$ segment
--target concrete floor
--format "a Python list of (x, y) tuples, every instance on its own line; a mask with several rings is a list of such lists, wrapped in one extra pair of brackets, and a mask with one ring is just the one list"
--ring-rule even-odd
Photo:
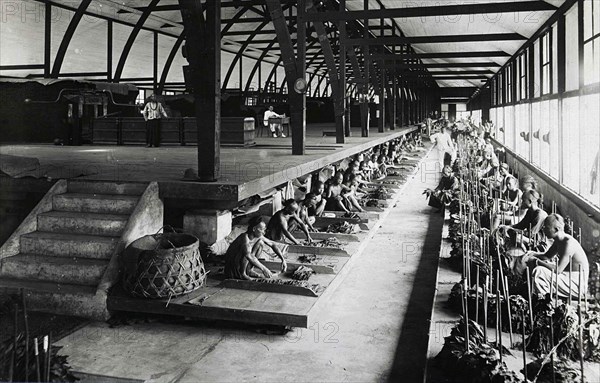
[(102, 375), (97, 381), (106, 381), (106, 376), (153, 382), (288, 382), (372, 382), (376, 381), (411, 382), (421, 381), (426, 357), (429, 326), (441, 236), (442, 216), (433, 213), (422, 193), (425, 188), (436, 186), (438, 178), (436, 169), (437, 151), (432, 151), (424, 160), (417, 175), (407, 182), (396, 204), (373, 232), (368, 244), (352, 265), (344, 279), (326, 302), (320, 300), (311, 313), (309, 329), (295, 329), (284, 336), (260, 334), (249, 329), (190, 322), (183, 324), (146, 323), (110, 328), (106, 323), (92, 323), (60, 341), (64, 354), (69, 355), (69, 361), (74, 370), (93, 375)]

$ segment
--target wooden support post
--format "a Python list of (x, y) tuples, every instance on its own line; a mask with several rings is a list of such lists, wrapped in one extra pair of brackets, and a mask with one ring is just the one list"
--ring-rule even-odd
[(186, 58), (191, 65), (184, 67), (187, 87), (192, 89), (194, 95), (197, 126), (198, 148), (198, 176), (200, 181), (216, 181), (220, 176), (220, 133), (221, 113), (220, 109), (221, 89), (221, 0), (217, 0), (206, 2), (206, 20), (203, 14), (202, 3), (179, 0), (179, 4), (183, 20), (186, 37)]
[(296, 69), (297, 78), (295, 78), (287, 77), (289, 98), (290, 104), (290, 119), (292, 134), (292, 155), (301, 155), (305, 154), (306, 127), (306, 92), (299, 93), (295, 91), (293, 85), (296, 80), (298, 78), (305, 78), (306, 68), (306, 25), (305, 20), (306, 4), (306, 0), (299, 0), (297, 5), (298, 9), (297, 18), (297, 52)]
[[(335, 101), (338, 105), (335, 110), (336, 116), (336, 143), (345, 143), (346, 129), (346, 85), (346, 48), (340, 45), (339, 50), (339, 82), (338, 86), (339, 90), (338, 96)], [(338, 26), (341, 42), (346, 38), (346, 21), (340, 21)], [(339, 0), (339, 12), (345, 12), (346, 6), (345, 7), (346, 0)], [(338, 117), (338, 113), (342, 113), (340, 117)], [(341, 121), (341, 126), (337, 125)], [(349, 123), (347, 129), (349, 133)]]
[(397, 118), (398, 102), (397, 100), (398, 90), (397, 73), (395, 67), (392, 72), (392, 103), (393, 107), (391, 112), (392, 116), (390, 123), (390, 128), (391, 130), (395, 130), (397, 122)]
[[(368, 95), (369, 91), (369, 67), (368, 58), (370, 46), (366, 44), (362, 46), (363, 58), (364, 58), (363, 63), (364, 77), (365, 83), (363, 84), (364, 88), (363, 90), (364, 98), (361, 104), (361, 110), (363, 110), (362, 117), (362, 124), (361, 137), (369, 137), (369, 99)], [(366, 40), (369, 36), (369, 19), (365, 18), (363, 21), (363, 36)], [(369, 6), (369, 0), (364, 0), (364, 11), (368, 10)]]
[(386, 81), (385, 72), (382, 67), (380, 70), (381, 79), (381, 83), (379, 89), (379, 113), (378, 128), (378, 132), (382, 133), (385, 132), (385, 94), (386, 94), (385, 90), (387, 86)]

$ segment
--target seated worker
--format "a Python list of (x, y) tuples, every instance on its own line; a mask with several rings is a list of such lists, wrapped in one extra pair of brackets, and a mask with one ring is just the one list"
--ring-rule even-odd
[[(545, 253), (537, 252), (530, 252), (526, 254), (528, 265), (535, 267), (532, 271), (534, 292), (543, 295), (547, 294), (558, 289), (558, 297), (569, 297), (569, 291), (574, 298), (587, 292), (589, 272), (589, 265), (587, 257), (581, 245), (575, 238), (564, 231), (565, 225), (563, 217), (557, 214), (551, 214), (544, 220), (544, 233), (548, 238), (553, 239), (553, 244)], [(555, 256), (559, 258), (556, 263), (551, 261)], [(558, 273), (558, 281), (551, 274)], [(581, 269), (581, 287), (579, 284)], [(551, 282), (554, 278), (554, 283), (551, 287)]]
[(263, 122), (264, 126), (268, 126), (274, 138), (278, 137), (278, 136), (282, 137), (286, 137), (283, 133), (281, 124), (269, 121), (270, 118), (282, 118), (286, 116), (280, 115), (274, 112), (273, 106), (269, 106), (269, 109), (264, 113), (264, 117)]
[(500, 224), (504, 225), (513, 223), (513, 217), (517, 216), (523, 193), (518, 187), (519, 183), (515, 177), (510, 175), (506, 177), (506, 189), (502, 194), (500, 199), (498, 199), (498, 208), (499, 214), (496, 215), (491, 229), (495, 230)]
[(298, 215), (310, 231), (314, 232), (318, 231), (313, 227), (316, 218), (315, 214), (310, 214), (315, 212), (317, 201), (317, 195), (311, 192), (306, 194), (304, 199), (299, 204)]
[(319, 180), (315, 182), (313, 188), (311, 192), (315, 197), (315, 202), (314, 206), (308, 206), (308, 215), (316, 217), (322, 216), (326, 206), (327, 200), (325, 192), (325, 183)]
[(444, 208), (446, 201), (442, 201), (442, 192), (448, 190), (455, 190), (460, 187), (460, 183), (458, 179), (453, 174), (452, 169), (449, 165), (445, 165), (442, 171), (442, 176), (438, 185), (430, 196), (428, 205), (441, 210)]
[(498, 159), (493, 151), (484, 150), (483, 155), (483, 160), (479, 168), (478, 175), (479, 173), (479, 178), (483, 178), (493, 176), (499, 166), (499, 162)]
[(305, 224), (300, 218), (297, 213), (299, 206), (297, 202), (293, 199), (288, 199), (283, 203), (284, 207), (273, 215), (269, 221), (267, 228), (266, 237), (274, 241), (281, 241), (286, 238), (294, 244), (300, 246), (300, 242), (290, 233), (295, 229), (294, 224), (297, 224), (305, 234), (308, 241), (312, 242), (307, 226)]
[(346, 205), (349, 210), (355, 209), (359, 212), (364, 212), (357, 199), (357, 192), (359, 184), (358, 180), (356, 175), (352, 174), (344, 184), (347, 187), (348, 191), (342, 195), (345, 200)]
[(338, 172), (332, 179), (332, 181), (329, 185), (326, 194), (327, 203), (326, 205), (326, 209), (336, 211), (344, 211), (346, 214), (350, 214), (344, 203), (344, 198), (343, 194), (347, 193), (351, 190), (343, 184), (343, 174)]
[[(498, 230), (506, 235), (508, 234), (511, 240), (509, 245), (520, 247), (526, 245), (529, 241), (527, 237), (530, 235), (534, 235), (539, 234), (543, 226), (544, 221), (548, 215), (541, 207), (542, 196), (535, 190), (531, 189), (523, 194), (522, 199), (522, 206), (528, 210), (522, 220), (516, 224), (510, 226), (504, 225), (499, 225)], [(517, 232), (522, 233), (520, 242), (518, 239)]]
[(359, 165), (359, 167), (361, 174), (362, 178), (365, 182), (369, 182), (371, 181), (372, 173), (372, 169), (371, 169), (366, 161), (362, 161)]
[(261, 216), (251, 218), (246, 232), (239, 235), (231, 244), (225, 254), (225, 274), (227, 278), (250, 280), (257, 278), (272, 278), (272, 272), (258, 260), (262, 252), (264, 244), (269, 246), (281, 260), (281, 271), (285, 272), (287, 269), (286, 261), (276, 243), (264, 237), (266, 226), (262, 218)]

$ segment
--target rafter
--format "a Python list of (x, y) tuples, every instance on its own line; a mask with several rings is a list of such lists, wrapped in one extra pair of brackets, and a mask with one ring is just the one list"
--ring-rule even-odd
[(329, 12), (322, 12), (308, 16), (308, 21), (330, 21), (351, 20), (374, 19), (407, 18), (439, 16), (462, 15), (497, 13), (530, 12), (535, 11), (554, 11), (558, 8), (544, 1), (524, 1), (520, 2), (482, 3), (474, 4), (452, 5), (417, 7), (389, 8), (374, 10), (367, 10), (347, 11), (343, 13)]

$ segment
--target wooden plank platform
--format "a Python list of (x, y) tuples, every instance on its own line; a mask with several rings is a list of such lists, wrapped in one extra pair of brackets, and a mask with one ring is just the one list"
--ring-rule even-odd
[(322, 138), (323, 125), (307, 125), (306, 141), (307, 145), (306, 154), (302, 156), (291, 156), (291, 138), (256, 137), (257, 147), (247, 148), (221, 148), (221, 178), (216, 182), (198, 182), (182, 179), (187, 168), (197, 169), (197, 147), (172, 145), (155, 148), (98, 145), (92, 146), (16, 145), (0, 145), (0, 154), (39, 159), (40, 167), (31, 173), (35, 176), (44, 175), (51, 178), (75, 178), (86, 180), (123, 182), (143, 182), (158, 181), (161, 198), (185, 200), (191, 204), (195, 200), (219, 201), (232, 207), (238, 202), (271, 188), (281, 185), (294, 178), (308, 174), (324, 166), (417, 130), (416, 126), (406, 127), (384, 133), (372, 132), (370, 137), (362, 137), (358, 134), (348, 137), (344, 145), (335, 145), (335, 138)]

